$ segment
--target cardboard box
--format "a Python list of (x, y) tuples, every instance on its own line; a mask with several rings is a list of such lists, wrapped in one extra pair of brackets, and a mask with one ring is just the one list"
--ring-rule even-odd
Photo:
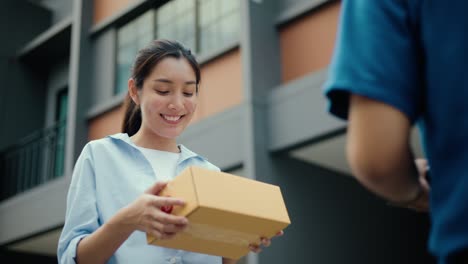
[(188, 217), (189, 225), (186, 230), (177, 234), (174, 238), (167, 240), (159, 240), (147, 234), (147, 243), (159, 246), (237, 259), (249, 253), (248, 244), (260, 244), (260, 237), (272, 238), (278, 232), (285, 229), (291, 222), (279, 187), (269, 184), (222, 172), (218, 172), (192, 166), (186, 169), (166, 186), (161, 195), (181, 198), (186, 201), (186, 205), (182, 207), (174, 207), (172, 214)]

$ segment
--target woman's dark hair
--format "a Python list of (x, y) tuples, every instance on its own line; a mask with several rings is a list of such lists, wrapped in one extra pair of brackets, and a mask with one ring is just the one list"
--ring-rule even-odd
[[(198, 94), (198, 88), (201, 76), (199, 65), (191, 51), (176, 41), (170, 40), (154, 40), (147, 46), (138, 52), (134, 63), (132, 69), (131, 77), (134, 81), (138, 90), (142, 89), (144, 81), (152, 71), (157, 64), (163, 59), (169, 57), (178, 58), (185, 58), (193, 69), (196, 77), (196, 91)], [(128, 94), (125, 100), (126, 110), (122, 127), (122, 131), (130, 136), (134, 135), (140, 128), (142, 120), (140, 107), (136, 105)]]

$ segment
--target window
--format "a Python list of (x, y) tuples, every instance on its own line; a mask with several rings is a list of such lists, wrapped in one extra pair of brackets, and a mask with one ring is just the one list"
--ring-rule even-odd
[(163, 39), (172, 39), (178, 41), (188, 48), (197, 53), (204, 53), (216, 50), (228, 44), (233, 43), (239, 39), (240, 22), (239, 13), (240, 0), (172, 0), (162, 6), (156, 10), (150, 10), (124, 26), (118, 29), (117, 40), (118, 43), (115, 93), (118, 94), (127, 91), (127, 82), (130, 75), (132, 64), (136, 55), (137, 51), (156, 38)]
[(167, 3), (157, 10), (157, 19), (156, 34), (157, 38), (174, 39), (178, 41), (188, 48), (196, 51), (196, 37), (195, 8), (196, 0), (175, 0)]
[(64, 156), (65, 152), (66, 132), (66, 126), (68, 102), (68, 89), (66, 88), (62, 90), (57, 94), (56, 113), (56, 131), (55, 129), (56, 136), (55, 149), (54, 168), (53, 177), (58, 177), (63, 175), (64, 171)]
[(117, 57), (116, 82), (115, 93), (118, 94), (127, 91), (127, 82), (130, 76), (132, 64), (138, 50), (150, 43), (154, 38), (154, 10), (149, 10), (138, 18), (119, 29), (117, 35), (117, 41), (118, 45), (117, 50)]
[(231, 0), (199, 0), (199, 22), (198, 24), (200, 44), (199, 50), (201, 53), (209, 51), (217, 48), (221, 45), (225, 45), (236, 41), (239, 37), (239, 1)]

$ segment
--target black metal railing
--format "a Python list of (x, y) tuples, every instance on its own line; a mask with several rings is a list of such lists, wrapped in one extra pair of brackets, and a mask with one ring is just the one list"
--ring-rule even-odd
[(66, 121), (64, 120), (56, 123), (52, 126), (34, 133), (24, 138), (15, 144), (9, 147), (0, 153), (0, 181), (1, 185), (0, 190), (0, 200), (3, 200), (63, 175), (64, 169), (65, 133)]

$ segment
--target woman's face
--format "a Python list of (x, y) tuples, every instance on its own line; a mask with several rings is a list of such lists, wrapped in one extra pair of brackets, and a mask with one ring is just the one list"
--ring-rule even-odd
[(163, 59), (154, 67), (152, 71), (144, 81), (142, 89), (138, 93), (138, 99), (142, 115), (142, 124), (141, 129), (144, 129), (151, 133), (164, 138), (174, 139), (182, 133), (193, 117), (198, 101), (196, 90), (197, 89), (195, 72), (185, 58), (178, 58), (168, 57)]

